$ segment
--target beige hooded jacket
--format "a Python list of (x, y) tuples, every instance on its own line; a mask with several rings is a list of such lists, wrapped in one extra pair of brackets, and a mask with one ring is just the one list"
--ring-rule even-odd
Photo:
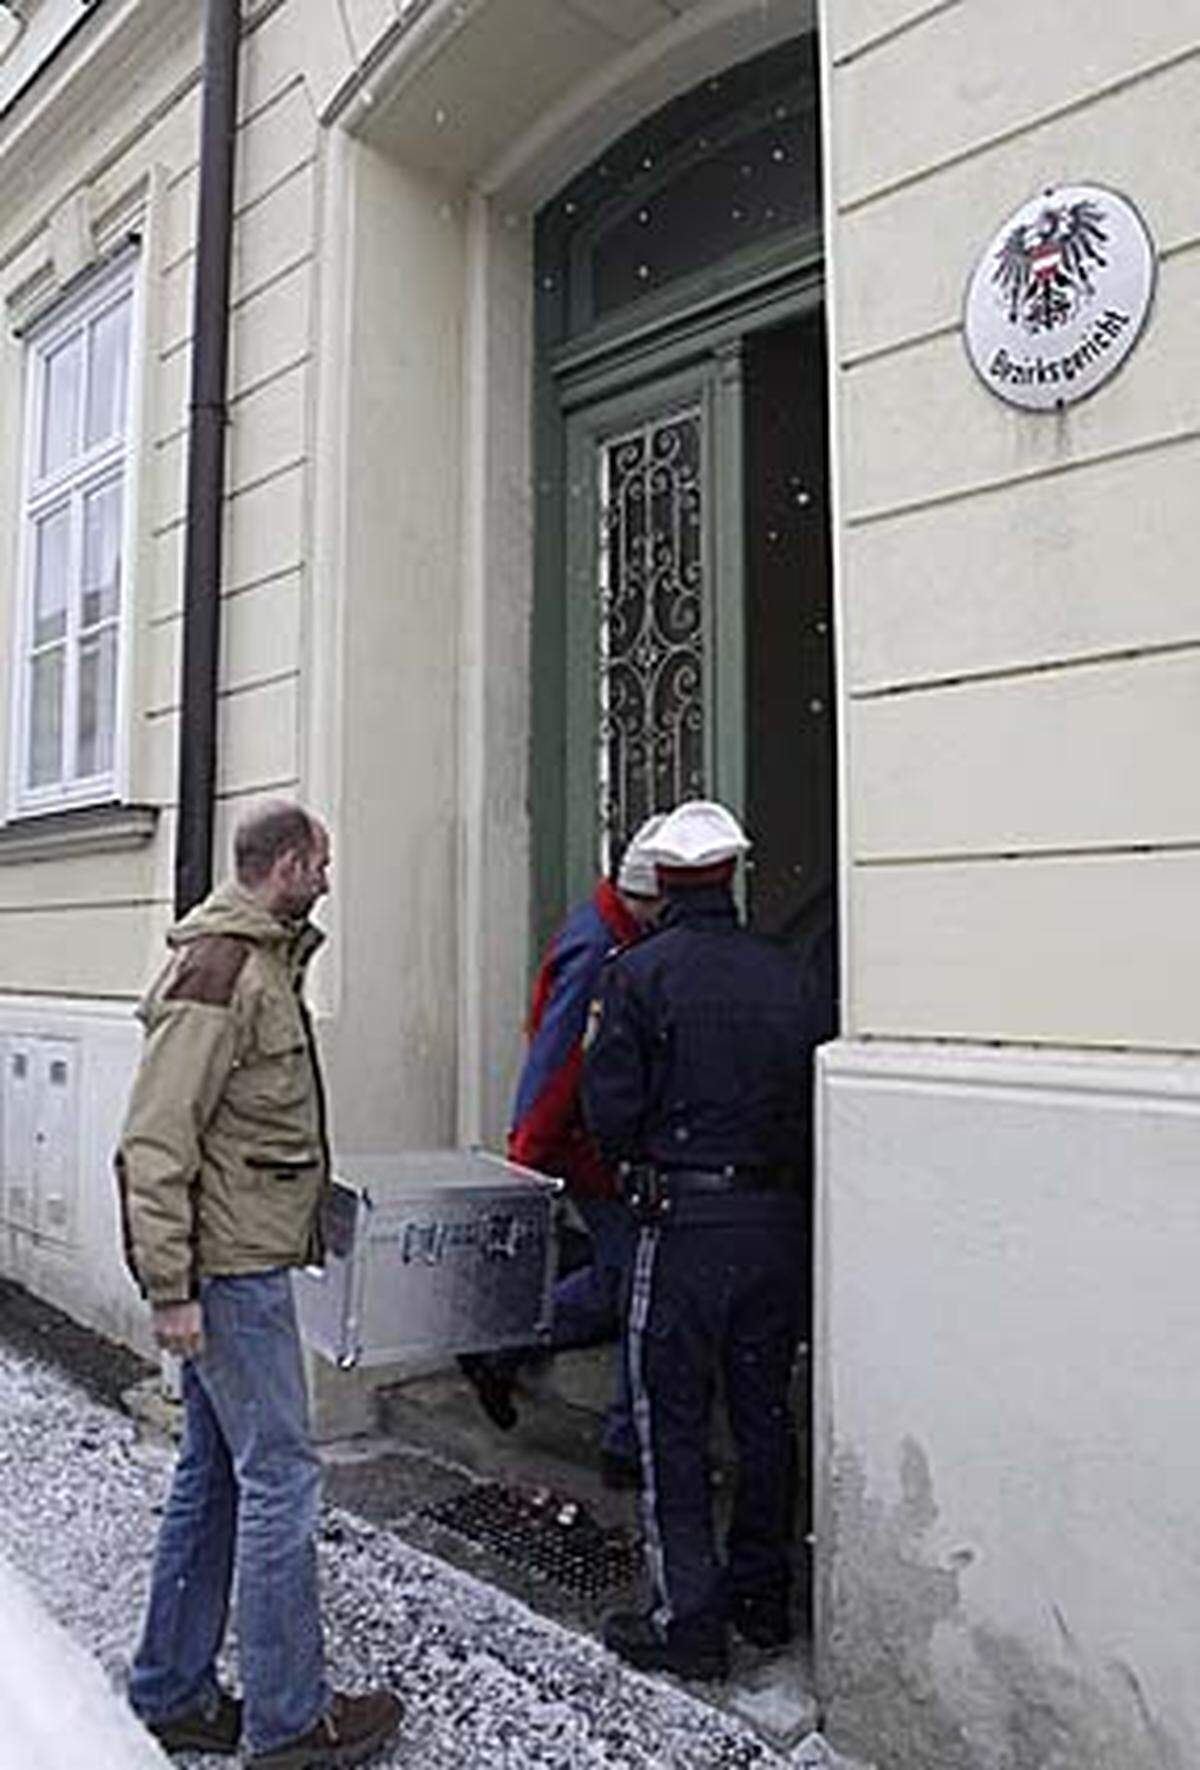
[(318, 1213), (330, 1174), (323, 1093), (311, 1023), (301, 992), (305, 967), (324, 937), (312, 924), (286, 925), (267, 912), (248, 891), (233, 883), (218, 888), (166, 937), (173, 954), (138, 1008), (147, 1033), (117, 1156), (126, 1253), (135, 1277), (153, 1303), (180, 1302), (196, 1296), (199, 1278), (311, 1263), (322, 1258)]

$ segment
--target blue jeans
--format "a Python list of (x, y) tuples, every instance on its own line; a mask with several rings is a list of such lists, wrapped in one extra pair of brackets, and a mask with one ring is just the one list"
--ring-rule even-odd
[(244, 1740), (253, 1752), (268, 1751), (307, 1731), (329, 1704), (320, 1623), (314, 1534), (319, 1510), (319, 1464), (310, 1441), (304, 1376), (289, 1271), (280, 1269), (244, 1276), (202, 1280), (204, 1351), (183, 1365), (184, 1436), (159, 1534), (147, 1612), (130, 1679), (130, 1701), (143, 1720), (167, 1721), (205, 1704), (217, 1690), (216, 1660), (224, 1634), (235, 1559), (237, 1567), (236, 1620), (244, 1704)]
[(639, 1452), (633, 1422), (624, 1339), (624, 1313), (629, 1280), (637, 1238), (636, 1225), (627, 1205), (619, 1200), (585, 1199), (576, 1201), (592, 1241), (593, 1261), (560, 1279), (554, 1287), (551, 1346), (556, 1350), (593, 1346), (617, 1339), (615, 1396), (607, 1412), (602, 1437), (604, 1451), (635, 1462)]

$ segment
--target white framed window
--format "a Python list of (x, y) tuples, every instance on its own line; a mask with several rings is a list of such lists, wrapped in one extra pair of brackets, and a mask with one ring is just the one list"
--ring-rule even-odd
[(119, 797), (130, 549), (130, 475), (137, 261), (128, 254), (30, 332), (26, 341), (27, 399), (22, 485), (22, 534), (14, 692), (13, 810), (28, 814)]

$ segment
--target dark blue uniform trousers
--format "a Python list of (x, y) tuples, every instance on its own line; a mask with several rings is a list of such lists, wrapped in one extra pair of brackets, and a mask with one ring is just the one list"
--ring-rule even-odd
[[(801, 1324), (807, 1240), (797, 1203), (782, 1195), (675, 1199), (660, 1225), (642, 1229), (636, 1254), (628, 1329), (629, 1366), (643, 1472), (643, 1518), (656, 1621), (662, 1629), (721, 1623), (731, 1600), (747, 1597), (786, 1597), (790, 1582), (790, 1547), (795, 1488), (795, 1444), (789, 1405), (790, 1380)], [(715, 1548), (710, 1489), (709, 1435), (718, 1373), (722, 1378), (738, 1459), (738, 1479), (724, 1569)]]

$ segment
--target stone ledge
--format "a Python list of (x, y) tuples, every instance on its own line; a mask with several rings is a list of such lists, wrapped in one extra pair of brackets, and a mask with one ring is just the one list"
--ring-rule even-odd
[(130, 805), (115, 803), (84, 806), (19, 818), (0, 827), (0, 866), (30, 863), (104, 851), (110, 852), (142, 847), (155, 835), (159, 814), (157, 806)]

